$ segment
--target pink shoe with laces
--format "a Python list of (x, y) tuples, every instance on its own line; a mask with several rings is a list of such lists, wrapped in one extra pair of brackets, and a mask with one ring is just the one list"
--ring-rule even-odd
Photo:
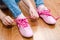
[(38, 11), (39, 17), (40, 17), (48, 24), (56, 24), (56, 22), (55, 18), (51, 15), (49, 10), (44, 10), (46, 9), (42, 10), (42, 11), (37, 8), (37, 13)]
[(19, 18), (15, 20), (18, 26), (18, 28), (20, 32), (22, 35), (22, 36), (27, 37), (32, 37), (33, 35), (32, 29), (31, 28), (29, 24), (27, 19), (25, 18)]

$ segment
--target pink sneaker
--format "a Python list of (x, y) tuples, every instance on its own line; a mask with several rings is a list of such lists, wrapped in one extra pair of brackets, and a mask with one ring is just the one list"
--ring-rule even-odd
[(40, 17), (48, 24), (56, 24), (56, 21), (54, 17), (52, 16), (51, 15), (49, 10), (43, 10), (41, 11), (37, 9), (39, 16)]
[(32, 37), (33, 35), (32, 29), (31, 28), (29, 24), (27, 19), (25, 18), (23, 19), (19, 18), (21, 19), (17, 19), (15, 20), (18, 26), (19, 30), (22, 35), (22, 36), (27, 37)]

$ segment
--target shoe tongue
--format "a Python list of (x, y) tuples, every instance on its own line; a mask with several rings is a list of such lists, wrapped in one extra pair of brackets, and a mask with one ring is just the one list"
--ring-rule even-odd
[(44, 15), (51, 16), (50, 11), (48, 10), (41, 10), (43, 11), (37, 10), (39, 14), (40, 15)]

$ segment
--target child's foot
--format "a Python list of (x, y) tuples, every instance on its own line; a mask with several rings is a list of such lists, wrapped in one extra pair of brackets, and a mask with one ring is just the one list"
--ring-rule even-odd
[(47, 9), (48, 8), (43, 5), (40, 5), (37, 9), (39, 15), (46, 23), (51, 24), (55, 24), (56, 22), (56, 20), (50, 15), (50, 11)]
[(22, 13), (20, 14), (22, 15), (20, 15), (16, 18), (16, 22), (18, 26), (19, 30), (22, 35), (22, 36), (27, 37), (32, 37), (33, 35), (32, 29), (31, 28), (28, 22), (28, 21)]
[(35, 7), (30, 7), (30, 11), (29, 9), (31, 17), (31, 18), (36, 19), (40, 18), (39, 17), (39, 16), (37, 12), (34, 8)]

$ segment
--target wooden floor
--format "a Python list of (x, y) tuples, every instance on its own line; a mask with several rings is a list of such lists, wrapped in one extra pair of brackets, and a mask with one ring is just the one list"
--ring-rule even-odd
[[(0, 20), (0, 40), (60, 40), (60, 19), (56, 21), (58, 22), (54, 25), (50, 25), (46, 24), (41, 18), (39, 20), (35, 22), (30, 22), (32, 21), (29, 22), (32, 28), (34, 33), (33, 38), (28, 38), (30, 39), (22, 37), (18, 30), (17, 26), (15, 26), (11, 28), (5, 28), (5, 27)], [(45, 1), (45, 5), (50, 9), (51, 9), (52, 15), (55, 17), (60, 16), (60, 0), (43, 0)], [(25, 8), (20, 7), (23, 9), (24, 9)], [(25, 12), (26, 12), (27, 11), (25, 11)], [(23, 10), (23, 11), (24, 11), (24, 10)]]

